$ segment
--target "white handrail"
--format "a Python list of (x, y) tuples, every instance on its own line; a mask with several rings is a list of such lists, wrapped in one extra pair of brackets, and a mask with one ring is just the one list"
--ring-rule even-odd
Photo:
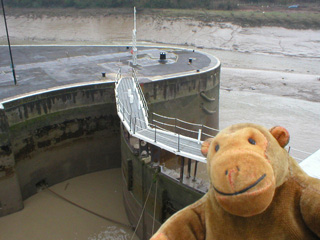
[(307, 154), (311, 155), (312, 153), (300, 150), (290, 147), (290, 149), (296, 151)]
[(165, 123), (155, 120), (152, 121), (154, 122), (159, 123), (159, 124), (171, 127), (175, 127), (175, 125)]
[(209, 137), (210, 138), (214, 138), (214, 136), (212, 135), (207, 134), (203, 132), (202, 131), (202, 135), (205, 135)]
[(190, 129), (183, 128), (179, 126), (176, 126), (176, 128), (187, 131), (187, 132), (196, 133), (197, 135), (198, 131), (188, 130)]
[[(119, 97), (119, 93), (116, 92), (116, 104), (120, 119), (126, 122), (126, 128), (135, 136), (145, 141), (157, 141), (158, 146), (174, 152), (179, 155), (183, 154), (198, 161), (206, 162), (205, 160), (201, 155), (200, 147), (202, 142), (201, 139), (203, 136), (213, 138), (213, 135), (206, 133), (205, 129), (212, 131), (219, 132), (219, 130), (205, 125), (197, 124), (184, 121), (180, 119), (164, 116), (156, 113), (152, 113), (152, 116), (175, 121), (174, 125), (169, 123), (154, 119), (153, 118), (153, 123), (148, 122), (147, 118), (141, 119), (135, 115), (127, 108), (132, 106), (126, 102), (123, 102)], [(135, 95), (139, 100), (143, 108), (142, 114), (147, 114), (148, 110), (147, 103), (145, 99), (139, 83), (137, 80), (135, 71), (134, 70), (132, 79), (136, 88), (136, 94)], [(196, 136), (194, 137), (187, 136), (177, 132), (169, 131), (171, 130), (158, 126), (160, 125), (169, 128), (174, 128), (191, 133)], [(139, 131), (146, 131), (150, 133), (154, 133), (154, 140), (147, 136), (139, 135)], [(294, 151), (311, 155), (311, 153), (293, 148), (290, 148)], [(182, 123), (190, 125), (190, 128), (185, 128), (177, 125), (177, 123)], [(187, 141), (185, 140), (191, 141), (194, 146), (187, 145), (182, 141)], [(118, 74), (120, 77), (121, 72), (120, 68)], [(195, 156), (194, 150), (198, 152)], [(297, 160), (303, 160), (299, 158), (295, 157)], [(118, 89), (119, 81), (116, 86)], [(167, 145), (171, 142), (171, 146)], [(125, 89), (122, 86), (121, 89)], [(176, 137), (173, 140), (172, 137)], [(186, 150), (192, 150), (187, 152)]]
[(177, 118), (174, 118), (166, 116), (161, 115), (153, 112), (152, 114), (157, 116), (160, 117), (168, 119), (174, 120)]
[(202, 127), (202, 125), (200, 124), (193, 123), (187, 122), (177, 118), (177, 121), (187, 124), (194, 126)]
[(136, 85), (138, 92), (139, 95), (142, 102), (143, 106), (145, 109), (147, 116), (148, 118), (148, 111), (149, 111), (145, 97), (143, 93), (140, 85), (137, 78), (135, 69), (133, 67), (132, 72), (132, 76)]
[(203, 125), (203, 127), (208, 129), (211, 130), (218, 131), (219, 133), (220, 130), (206, 126), (207, 125)]
[[(174, 125), (172, 124), (166, 123), (156, 120), (153, 118), (152, 117), (152, 121), (162, 125), (164, 126), (173, 127), (176, 129), (179, 129), (184, 131), (189, 132), (196, 134), (197, 134), (197, 138), (199, 138), (199, 131), (201, 131), (201, 135), (203, 135), (211, 138), (215, 136), (214, 135), (206, 133), (207, 132), (203, 130), (206, 129), (212, 130), (218, 132), (219, 132), (219, 130), (209, 127), (205, 125), (192, 123), (186, 121), (180, 120), (182, 119), (174, 118), (170, 117), (161, 115), (156, 113), (152, 113), (153, 116), (157, 116), (157, 117), (174, 121)], [(179, 126), (178, 125), (179, 122), (190, 125), (195, 128), (193, 130)]]

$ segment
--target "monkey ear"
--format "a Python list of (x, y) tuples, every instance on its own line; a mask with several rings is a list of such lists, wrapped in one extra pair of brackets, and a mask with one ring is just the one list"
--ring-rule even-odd
[(281, 147), (285, 147), (288, 143), (290, 139), (290, 136), (288, 131), (284, 128), (280, 126), (277, 126), (270, 129), (270, 131), (271, 133), (278, 142)]
[(206, 157), (207, 156), (210, 145), (213, 140), (213, 138), (209, 138), (205, 140), (202, 144), (201, 149), (201, 153), (204, 154), (202, 155)]

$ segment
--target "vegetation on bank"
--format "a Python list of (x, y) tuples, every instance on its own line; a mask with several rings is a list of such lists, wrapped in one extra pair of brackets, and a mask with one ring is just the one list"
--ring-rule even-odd
[(320, 13), (312, 12), (293, 12), (271, 11), (222, 11), (206, 10), (208, 11), (200, 10), (178, 10), (168, 9), (165, 11), (152, 9), (154, 10), (150, 10), (150, 14), (159, 15), (165, 17), (188, 17), (208, 23), (213, 22), (231, 22), (234, 24), (239, 25), (243, 27), (250, 27), (273, 26), (282, 27), (290, 29), (320, 29)]
[(135, 6), (141, 8), (175, 8), (180, 9), (201, 8), (210, 9), (229, 10), (238, 9), (240, 4), (253, 4), (276, 5), (284, 5), (299, 4), (301, 5), (309, 3), (319, 4), (320, 0), (5, 0), (6, 4), (12, 7), (31, 7), (35, 8), (52, 7), (64, 7), (87, 8), (94, 8), (117, 7), (131, 7)]
[[(118, 0), (5, 0), (5, 5), (10, 7), (8, 13), (12, 13), (16, 15), (30, 14), (36, 17), (40, 15), (55, 16), (74, 16), (79, 17), (109, 15), (114, 14), (123, 15), (132, 14), (132, 7), (136, 6), (139, 15), (147, 15), (159, 18), (164, 18), (168, 17), (173, 19), (184, 17), (195, 19), (210, 24), (210, 22), (230, 22), (245, 27), (275, 26), (293, 29), (320, 29), (320, 0), (215, 0)], [(294, 3), (299, 4), (298, 8), (287, 8)]]

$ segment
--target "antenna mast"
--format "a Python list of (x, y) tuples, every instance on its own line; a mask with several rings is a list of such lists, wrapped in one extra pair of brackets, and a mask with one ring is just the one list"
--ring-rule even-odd
[(132, 45), (133, 43), (132, 50), (132, 62), (133, 66), (136, 66), (137, 64), (137, 56), (136, 39), (136, 9), (134, 6), (134, 27), (132, 35)]
[(8, 44), (10, 56), (11, 62), (11, 67), (13, 75), (14, 80), (14, 84), (17, 85), (17, 83), (15, 71), (13, 60), (12, 54), (10, 41), (9, 36), (7, 24), (5, 10), (3, 0), (1, 0), (1, 5), (2, 7), (4, 20), (6, 32)]

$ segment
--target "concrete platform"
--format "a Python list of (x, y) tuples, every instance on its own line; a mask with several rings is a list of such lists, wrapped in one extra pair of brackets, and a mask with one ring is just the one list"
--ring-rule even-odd
[[(15, 96), (32, 92), (73, 84), (98, 81), (113, 81), (120, 67), (123, 74), (131, 74), (131, 65), (132, 61), (131, 48), (124, 46), (13, 46), (12, 49), (14, 63), (16, 72), (17, 86), (14, 85), (9, 53), (7, 46), (0, 46), (0, 100), (11, 98)], [(136, 68), (140, 82), (156, 81), (157, 80), (186, 74), (191, 72), (204, 71), (217, 65), (220, 62), (215, 58), (201, 52), (183, 49), (171, 49), (144, 47), (138, 47), (138, 64)], [(160, 52), (165, 52), (168, 60), (164, 63), (159, 62)], [(102, 73), (106, 73), (106, 78), (102, 77)], [(192, 59), (192, 64), (189, 63), (189, 59)]]

